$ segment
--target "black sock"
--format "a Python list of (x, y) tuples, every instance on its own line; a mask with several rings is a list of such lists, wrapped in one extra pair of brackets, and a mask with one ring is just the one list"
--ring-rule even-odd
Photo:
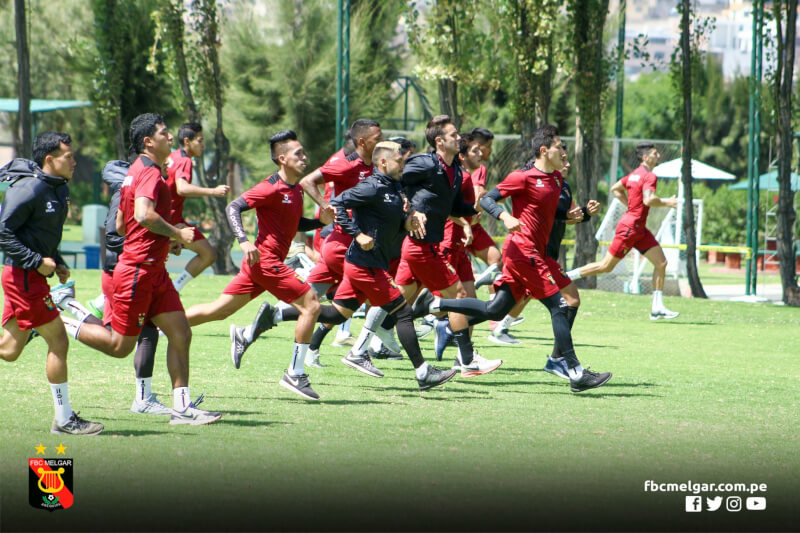
[(140, 379), (152, 377), (153, 373), (155, 354), (159, 337), (157, 329), (152, 327), (144, 327), (141, 332), (139, 338), (134, 358), (134, 366), (137, 378)]
[(408, 355), (414, 367), (417, 368), (425, 362), (419, 344), (413, 322), (411, 305), (410, 307), (407, 303), (393, 315), (388, 315), (396, 318), (396, 329), (399, 341)]
[(461, 362), (465, 365), (471, 364), (473, 357), (473, 344), (471, 341), (468, 328), (462, 330), (453, 332), (454, 337), (460, 354), (461, 354)]
[(324, 324), (319, 324), (317, 328), (314, 332), (311, 339), (309, 346), (309, 350), (319, 350), (320, 346), (331, 329)]
[(566, 302), (560, 292), (557, 293), (547, 298), (541, 299), (540, 302), (547, 307), (551, 315), (551, 319), (555, 342), (558, 347), (559, 356), (564, 357), (569, 368), (574, 368), (580, 364), (575, 353), (570, 330), (570, 326), (566, 311), (567, 307)]
[[(566, 309), (566, 315), (569, 325), (571, 331), (573, 325), (578, 311), (578, 307), (568, 306)], [(550, 358), (556, 359), (561, 357), (557, 342), (554, 341), (553, 351)]]

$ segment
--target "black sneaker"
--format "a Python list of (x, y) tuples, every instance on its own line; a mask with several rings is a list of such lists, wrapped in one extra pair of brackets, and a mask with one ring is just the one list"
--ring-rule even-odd
[(245, 328), (231, 324), (229, 332), (230, 332), (231, 346), (231, 357), (233, 365), (236, 369), (240, 368), (242, 358), (244, 353), (251, 343), (244, 338), (243, 333)]
[(450, 370), (441, 369), (432, 365), (429, 365), (428, 373), (425, 378), (421, 379), (417, 378), (420, 391), (425, 391), (437, 386), (441, 385), (449, 381), (458, 373), (458, 369), (448, 369)]
[(599, 387), (605, 384), (613, 375), (609, 372), (599, 373), (593, 372), (588, 368), (583, 369), (583, 375), (578, 380), (570, 380), (571, 390), (573, 392), (583, 392), (583, 391)]
[(426, 315), (430, 313), (429, 309), (430, 305), (434, 301), (435, 297), (431, 292), (424, 288), (422, 292), (418, 297), (412, 306), (412, 310), (413, 316), (422, 316)]
[(319, 400), (319, 395), (311, 388), (307, 373), (299, 376), (293, 376), (289, 375), (288, 371), (284, 371), (283, 378), (278, 382), (281, 386), (309, 400)]
[(404, 359), (402, 353), (396, 352), (390, 349), (384, 345), (382, 345), (380, 350), (376, 351), (371, 348), (372, 347), (368, 348), (367, 352), (370, 357), (375, 359), (398, 360)]
[(56, 434), (63, 434), (84, 435), (91, 436), (100, 434), (104, 428), (103, 424), (88, 421), (79, 417), (77, 413), (73, 411), (68, 421), (63, 425), (59, 425), (55, 419), (53, 422), (51, 428), (51, 433)]
[(254, 329), (264, 331), (268, 330), (275, 326), (274, 317), (275, 309), (268, 301), (264, 301), (259, 308), (254, 319), (253, 324)]
[(356, 355), (351, 352), (349, 352), (347, 356), (341, 359), (344, 364), (370, 376), (378, 378), (384, 377), (384, 374), (374, 366), (368, 353), (365, 353), (361, 355)]

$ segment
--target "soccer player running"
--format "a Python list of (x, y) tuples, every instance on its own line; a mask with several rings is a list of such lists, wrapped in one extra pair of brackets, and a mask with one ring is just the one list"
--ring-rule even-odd
[[(570, 329), (570, 294), (578, 294), (570, 280), (562, 272), (558, 263), (544, 254), (557, 209), (562, 186), (563, 148), (557, 129), (552, 124), (541, 127), (534, 132), (532, 146), (536, 155), (533, 163), (522, 170), (513, 172), (494, 189), (481, 199), (481, 205), (488, 214), (503, 222), (509, 232), (508, 243), (504, 252), (504, 264), (502, 276), (495, 281), (496, 295), (489, 303), (471, 298), (457, 299), (442, 299), (429, 297), (426, 303), (431, 312), (445, 311), (469, 314), (473, 323), (502, 317), (528, 292), (549, 309), (556, 344), (560, 357), (555, 359), (556, 364), (563, 365), (574, 393), (602, 386), (610, 379), (612, 373), (596, 373), (582, 367), (575, 353)], [(496, 202), (507, 197), (512, 198), (513, 214), (505, 212)], [(576, 209), (568, 213), (569, 218), (583, 217)]]
[(168, 339), (167, 364), (173, 387), (173, 409), (169, 423), (197, 425), (212, 423), (221, 417), (220, 413), (201, 410), (190, 400), (189, 385), (189, 351), (191, 340), (191, 330), (178, 294), (167, 272), (165, 264), (171, 239), (185, 245), (191, 243), (194, 233), (193, 227), (179, 228), (168, 223), (171, 203), (168, 187), (162, 176), (162, 168), (170, 152), (173, 138), (160, 115), (151, 113), (138, 115), (132, 122), (130, 129), (131, 151), (139, 155), (129, 169), (122, 186), (116, 225), (118, 233), (125, 236), (125, 244), (113, 273), (113, 311), (110, 331), (102, 326), (84, 323), (77, 326), (67, 324), (68, 331), (79, 341), (113, 357), (124, 358), (132, 351), (144, 326), (155, 326), (162, 330)]
[[(304, 368), (304, 361), (315, 323), (322, 310), (316, 293), (284, 263), (295, 233), (320, 227), (333, 221), (333, 210), (328, 206), (321, 210), (319, 220), (303, 218), (303, 189), (297, 185), (307, 165), (307, 156), (294, 131), (283, 130), (270, 137), (271, 158), (279, 166), (279, 170), (229, 204), (226, 209), (229, 224), (244, 254), (240, 270), (216, 301), (192, 306), (186, 313), (191, 326), (211, 321), (223, 320), (266, 291), (291, 306), (296, 315), (295, 341), (290, 364), (279, 382), (281, 386), (307, 399), (318, 400), (319, 396), (313, 389)], [(232, 323), (230, 330), (232, 341), (231, 357), (235, 368), (239, 368), (244, 351), (261, 332), (273, 326), (270, 319), (267, 324), (260, 327), (237, 328)], [(250, 242), (242, 225), (241, 212), (256, 208), (258, 232), (255, 243)], [(272, 317), (272, 309), (265, 301), (256, 317), (262, 321)], [(334, 321), (340, 315), (334, 311)]]
[[(413, 302), (422, 286), (447, 298), (454, 298), (463, 291), (458, 276), (452, 266), (448, 264), (439, 246), (444, 236), (444, 226), (448, 217), (460, 217), (478, 214), (474, 206), (465, 202), (461, 192), (462, 174), (458, 159), (460, 137), (455, 126), (448, 115), (440, 115), (431, 119), (426, 126), (426, 138), (434, 152), (411, 156), (406, 162), (402, 180), (411, 208), (426, 215), (425, 234), (408, 236), (403, 243), (401, 261), (395, 279), (407, 301)], [(472, 377), (492, 372), (502, 364), (502, 360), (487, 360), (475, 352), (469, 335), (467, 318), (458, 312), (453, 312), (448, 315), (458, 349), (457, 361), (460, 367), (462, 377)], [(469, 224), (461, 218), (458, 222), (463, 228), (468, 242), (472, 239)], [(415, 305), (416, 315), (423, 316)]]
[[(398, 336), (414, 367), (420, 391), (448, 382), (456, 374), (456, 370), (443, 370), (427, 364), (423, 358), (414, 327), (411, 307), (406, 301), (387, 270), (393, 258), (398, 237), (406, 231), (417, 232), (423, 237), (426, 217), (421, 213), (404, 211), (404, 197), (399, 186), (404, 160), (401, 145), (393, 142), (381, 142), (376, 147), (372, 156), (376, 169), (372, 176), (334, 198), (330, 203), (335, 207), (337, 223), (346, 233), (354, 237), (345, 257), (344, 278), (335, 295), (334, 305), (344, 316), (350, 316), (368, 299), (372, 307), (354, 347), (341, 362), (369, 375), (382, 378), (382, 373), (374, 368), (367, 353), (370, 341), (377, 328), (388, 315), (395, 319)], [(352, 209), (352, 217), (347, 211)]]
[(55, 273), (63, 284), (71, 274), (58, 251), (69, 204), (69, 182), (76, 166), (69, 135), (58, 132), (44, 132), (37, 135), (33, 145), (34, 163), (17, 159), (0, 171), (0, 176), (15, 163), (27, 164), (30, 173), (11, 184), (7, 190), (0, 211), (0, 247), (5, 255), (2, 277), (4, 300), (2, 323), (4, 329), (0, 342), (0, 358), (9, 362), (16, 361), (32, 334), (33, 327), (47, 343), (46, 375), (51, 387), (55, 413), (50, 432), (57, 434), (96, 435), (103, 431), (104, 425), (81, 418), (72, 410), (69, 394), (67, 363), (68, 339), (59, 311), (51, 299), (49, 286), (46, 279)]
[(179, 227), (191, 227), (194, 232), (193, 240), (185, 246), (197, 255), (188, 262), (184, 270), (173, 282), (176, 290), (180, 292), (184, 286), (201, 273), (216, 260), (217, 254), (200, 230), (188, 224), (184, 219), (183, 206), (186, 197), (202, 197), (206, 196), (225, 197), (229, 191), (229, 186), (221, 185), (211, 188), (200, 187), (192, 184), (193, 158), (199, 157), (204, 153), (205, 145), (201, 124), (190, 122), (182, 125), (178, 131), (178, 143), (180, 148), (172, 152), (167, 159), (167, 183), (171, 195), (170, 224)]
[(657, 176), (651, 172), (660, 159), (660, 154), (652, 143), (640, 143), (636, 148), (636, 154), (641, 163), (634, 171), (614, 184), (610, 190), (617, 199), (629, 207), (617, 225), (613, 241), (602, 261), (591, 263), (570, 271), (566, 274), (573, 280), (610, 272), (631, 249), (635, 248), (653, 264), (652, 284), (653, 288), (650, 319), (654, 321), (661, 319), (673, 319), (679, 316), (678, 312), (671, 311), (665, 307), (662, 296), (667, 260), (660, 245), (651, 232), (645, 227), (650, 207), (677, 207), (678, 201), (674, 196), (666, 199), (656, 197)]

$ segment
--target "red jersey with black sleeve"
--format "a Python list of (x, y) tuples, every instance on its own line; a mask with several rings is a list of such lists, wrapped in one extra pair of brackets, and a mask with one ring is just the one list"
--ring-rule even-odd
[(161, 168), (146, 156), (140, 155), (129, 168), (120, 190), (120, 199), (119, 208), (122, 212), (126, 229), (125, 241), (123, 251), (119, 258), (119, 263), (136, 264), (148, 262), (159, 263), (165, 263), (169, 249), (169, 237), (154, 233), (139, 224), (134, 218), (135, 200), (141, 197), (147, 198), (154, 202), (155, 212), (169, 223), (171, 200), (169, 190), (163, 177)]
[(177, 193), (177, 179), (183, 179), (190, 183), (192, 180), (192, 161), (182, 148), (171, 153), (166, 162), (167, 170), (167, 183), (171, 196), (171, 203), (172, 201), (169, 223), (176, 224), (183, 220), (183, 206), (185, 198)]
[(558, 171), (548, 174), (540, 171), (534, 167), (526, 170), (514, 171), (509, 175), (496, 187), (503, 197), (511, 197), (513, 206), (512, 215), (523, 224), (518, 232), (511, 233), (511, 239), (523, 252), (545, 254), (550, 233), (554, 222), (562, 185), (563, 178)]
[[(463, 249), (464, 245), (462, 239), (465, 237), (463, 228), (452, 221), (448, 219), (445, 224), (444, 233), (444, 237), (440, 247), (452, 250)], [(470, 174), (462, 168), (462, 179), (461, 192), (465, 203), (475, 203), (475, 193)], [(471, 223), (473, 216), (466, 216), (465, 219)]]
[(258, 232), (255, 244), (262, 256), (262, 263), (265, 256), (283, 263), (290, 248), (292, 240), (297, 232), (303, 212), (303, 192), (302, 187), (287, 184), (276, 172), (268, 178), (242, 194), (241, 198), (247, 203), (248, 207), (256, 209)]
[(645, 190), (655, 192), (657, 184), (657, 176), (653, 173), (644, 165), (641, 165), (627, 176), (622, 178), (621, 182), (627, 190), (628, 196), (628, 209), (621, 219), (619, 223), (635, 229), (641, 229), (646, 227), (646, 222), (649, 211), (649, 207), (643, 203)]
[(487, 169), (482, 163), (476, 171), (472, 174), (472, 179), (473, 185), (477, 186), (486, 187)]

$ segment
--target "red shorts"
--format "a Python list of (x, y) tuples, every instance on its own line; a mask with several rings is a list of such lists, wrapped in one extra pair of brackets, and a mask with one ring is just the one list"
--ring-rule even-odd
[(344, 269), (345, 255), (349, 246), (352, 241), (352, 237), (341, 232), (333, 231), (324, 242), (320, 261), (317, 264), (312, 270), (307, 279), (307, 283), (325, 283), (336, 284), (342, 281), (344, 274)]
[(475, 280), (471, 261), (464, 248), (461, 247), (453, 249), (443, 249), (442, 251), (445, 258), (450, 265), (454, 268), (459, 279), (463, 282), (469, 282)]
[(550, 296), (572, 283), (556, 260), (538, 253), (531, 254), (523, 252), (514, 244), (505, 247), (502, 275), (494, 282), (495, 290), (505, 284), (510, 288), (515, 299), (519, 301), (529, 294), (535, 299), (540, 300)]
[(315, 230), (313, 237), (312, 244), (313, 249), (318, 253), (321, 253), (322, 243), (323, 245), (323, 240), (320, 235), (323, 228), (319, 228)]
[(481, 224), (476, 224), (471, 226), (473, 234), (473, 240), (471, 244), (466, 250), (476, 256), (478, 251), (498, 246)]
[(237, 295), (248, 294), (252, 299), (267, 291), (279, 299), (287, 303), (291, 303), (303, 296), (310, 289), (310, 285), (305, 284), (297, 273), (275, 257), (266, 257), (262, 254), (260, 262), (253, 266), (248, 265), (244, 258), (240, 271), (223, 290), (223, 294)]
[(152, 324), (151, 318), (167, 312), (184, 311), (180, 298), (172, 283), (164, 264), (135, 264), (117, 263), (113, 276), (113, 309), (111, 324), (113, 330), (124, 336), (138, 336), (143, 326)]
[(401, 259), (400, 257), (394, 257), (389, 263), (388, 271), (389, 275), (393, 277), (393, 278), (396, 276)]
[(205, 240), (206, 238), (202, 233), (197, 227), (192, 225), (185, 221), (185, 219), (181, 219), (176, 222), (172, 225), (182, 224), (188, 227), (193, 228), (194, 232), (193, 242), (199, 241), (201, 240)]
[(397, 284), (403, 286), (418, 282), (427, 288), (432, 292), (447, 288), (457, 283), (459, 279), (455, 269), (449, 264), (440, 250), (438, 243), (421, 242), (407, 237), (403, 242), (401, 260), (395, 279)]
[(335, 299), (342, 300), (357, 299), (359, 305), (368, 300), (372, 306), (383, 306), (401, 297), (402, 294), (392, 278), (386, 270), (355, 265), (349, 262), (345, 262), (345, 276), (336, 293)]
[(13, 266), (5, 265), (2, 272), (2, 286), (4, 293), (4, 303), (2, 319), (3, 326), (12, 318), (16, 318), (19, 330), (28, 330), (50, 322), (59, 317), (60, 313), (58, 308), (54, 304), (50, 295), (50, 288), (45, 277), (34, 270), (28, 270)]
[(110, 325), (113, 314), (113, 297), (114, 293), (113, 276), (104, 270), (101, 275), (101, 289), (105, 298), (105, 302), (103, 314), (103, 325)]
[(620, 259), (625, 257), (632, 248), (636, 248), (639, 252), (643, 254), (650, 249), (660, 245), (650, 231), (646, 228), (637, 230), (621, 223), (616, 226), (615, 236), (608, 251), (611, 255)]

